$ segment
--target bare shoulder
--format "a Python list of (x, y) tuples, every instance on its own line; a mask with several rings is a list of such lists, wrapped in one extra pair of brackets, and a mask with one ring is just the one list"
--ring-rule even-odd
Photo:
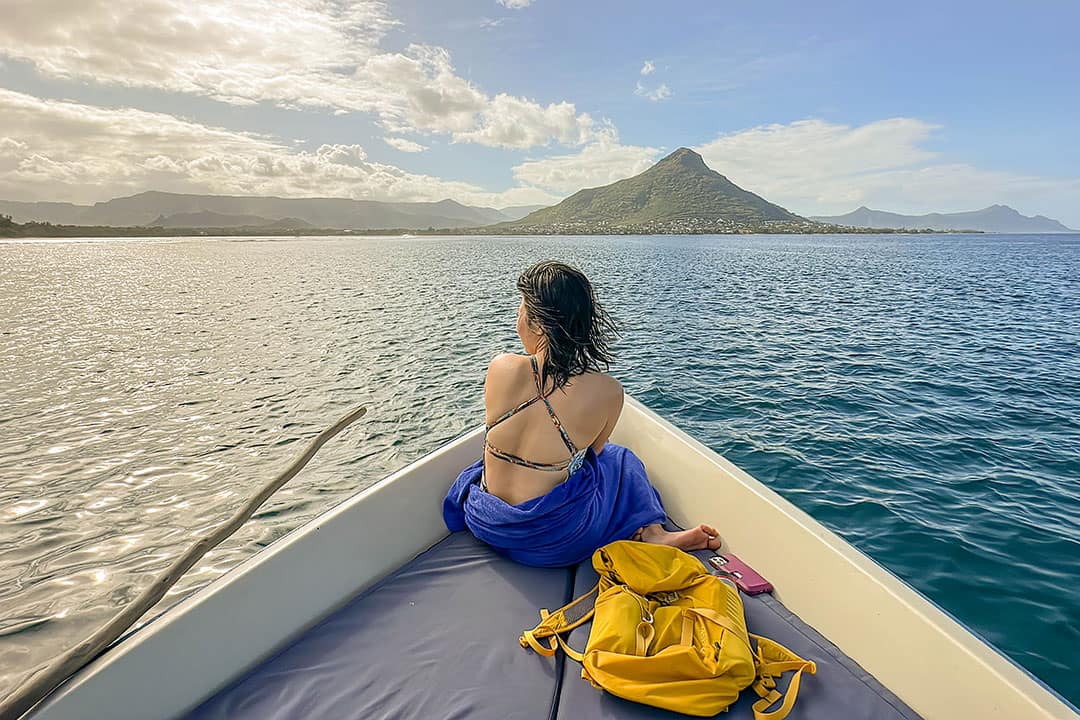
[(531, 365), (528, 356), (511, 353), (500, 353), (493, 358), (489, 364), (486, 375), (485, 384), (489, 387), (493, 385), (498, 386), (509, 384), (515, 384), (522, 375), (531, 373)]
[(615, 378), (605, 374), (603, 376), (606, 382), (606, 396), (610, 405), (614, 410), (616, 414), (621, 411), (624, 400), (624, 389), (620, 382)]
[(489, 364), (488, 368), (488, 372), (495, 372), (516, 371), (522, 368), (530, 368), (530, 363), (529, 356), (515, 353), (506, 352), (495, 355)]
[(607, 374), (595, 372), (590, 372), (580, 377), (587, 383), (587, 392), (597, 401), (609, 408), (620, 408), (623, 401), (623, 388), (619, 381)]
[(580, 376), (592, 383), (595, 388), (604, 392), (611, 393), (622, 393), (622, 385), (617, 379), (606, 373), (595, 371), (590, 371)]

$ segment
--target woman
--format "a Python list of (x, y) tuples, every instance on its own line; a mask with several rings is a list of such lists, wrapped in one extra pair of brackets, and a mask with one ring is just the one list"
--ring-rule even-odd
[(522, 272), (517, 284), (521, 297), (516, 330), (527, 355), (501, 354), (489, 364), (484, 391), (487, 430), (483, 457), (458, 475), (443, 505), (444, 518), (450, 531), (469, 529), (476, 537), (521, 563), (540, 566), (566, 566), (585, 560), (600, 546), (622, 538), (668, 544), (684, 549), (719, 548), (717, 530), (705, 524), (683, 532), (667, 532), (662, 525), (666, 517), (657, 492), (650, 486), (642, 462), (625, 448), (607, 442), (623, 408), (623, 392), (620, 383), (604, 373), (612, 356), (607, 346), (615, 325), (598, 303), (590, 283), (581, 272), (562, 263), (542, 262)]

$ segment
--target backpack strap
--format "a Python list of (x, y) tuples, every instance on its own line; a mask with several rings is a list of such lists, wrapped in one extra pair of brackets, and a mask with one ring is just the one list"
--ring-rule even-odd
[[(754, 720), (785, 720), (796, 702), (803, 672), (816, 673), (816, 663), (803, 659), (775, 641), (749, 633), (748, 637), (757, 641), (756, 651), (747, 643), (754, 660), (756, 677), (752, 687), (761, 699), (753, 705)], [(684, 609), (681, 644), (692, 645), (693, 619), (695, 615), (721, 626), (733, 636), (743, 640), (744, 634), (729, 618), (710, 608), (688, 608)], [(788, 671), (796, 671), (784, 695), (776, 690), (775, 678)], [(782, 698), (782, 706), (771, 712), (765, 711)]]
[[(561, 635), (567, 633), (589, 621), (595, 612), (595, 602), (599, 592), (599, 583), (589, 591), (554, 612), (550, 612), (546, 609), (540, 609), (541, 622), (534, 629), (524, 631), (518, 642), (524, 648), (531, 648), (539, 654), (549, 657), (553, 656), (560, 646), (569, 657), (579, 662), (583, 660), (583, 654), (570, 647)], [(548, 643), (541, 643), (542, 639), (547, 639)]]
[[(790, 712), (796, 701), (803, 671), (816, 674), (816, 664), (812, 661), (804, 660), (782, 645), (761, 636), (749, 634), (758, 643), (754, 658), (757, 676), (752, 688), (762, 698), (753, 705), (754, 720), (784, 720)], [(796, 671), (786, 691), (783, 695), (776, 690), (775, 678), (787, 671)], [(782, 698), (782, 705), (771, 713), (765, 710)]]
[[(740, 640), (744, 637), (743, 631), (724, 615), (711, 608), (692, 607), (684, 609), (682, 631), (680, 645), (692, 645), (693, 616), (697, 615), (722, 627)], [(744, 642), (749, 650), (754, 654), (753, 649), (748, 642)]]

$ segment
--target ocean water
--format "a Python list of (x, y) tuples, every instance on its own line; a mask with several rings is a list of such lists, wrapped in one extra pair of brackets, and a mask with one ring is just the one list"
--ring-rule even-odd
[(366, 404), (369, 416), (332, 443), (243, 529), (186, 576), (164, 603), (173, 603), (328, 507), (481, 422), (482, 370), (493, 353), (515, 349), (515, 276), (525, 265), (550, 256), (576, 264), (588, 273), (624, 329), (612, 371), (633, 395), (758, 478), (922, 592), (1073, 702), (1080, 702), (1075, 671), (1080, 627), (1080, 236), (887, 236), (816, 236), (477, 238), (8, 242), (0, 249), (0, 694), (106, 620), (198, 535), (220, 521), (290, 458), (296, 447), (350, 408)]

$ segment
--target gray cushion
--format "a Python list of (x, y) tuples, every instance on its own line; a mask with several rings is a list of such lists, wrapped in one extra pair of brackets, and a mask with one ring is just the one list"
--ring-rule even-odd
[[(545, 658), (518, 647), (519, 632), (536, 624), (540, 607), (556, 609), (597, 582), (588, 562), (574, 570), (531, 568), (511, 563), (463, 532), (452, 535), (340, 609), (188, 715), (193, 720), (249, 720), (451, 718), (546, 720), (555, 717), (565, 720), (654, 720), (687, 717), (614, 698), (581, 680), (579, 664)], [(772, 638), (818, 665), (817, 675), (805, 677), (791, 720), (918, 720), (918, 716), (824, 638), (768, 596), (743, 597), (750, 631)], [(747, 690), (730, 712), (716, 716), (722, 720), (751, 720), (755, 694)], [(570, 644), (584, 649), (589, 625), (572, 632)]]
[(225, 719), (236, 720), (435, 719), (439, 718), (548, 719), (552, 711), (562, 664), (521, 649), (517, 641), (521, 631), (536, 624), (540, 607), (557, 608), (569, 600), (571, 573), (568, 569), (536, 569), (511, 563), (465, 533), (455, 533), (296, 639), (292, 644), (188, 715), (193, 720)]

